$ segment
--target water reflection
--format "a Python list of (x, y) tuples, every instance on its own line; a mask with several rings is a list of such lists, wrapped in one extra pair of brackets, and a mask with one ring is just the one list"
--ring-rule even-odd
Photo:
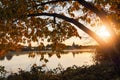
[(81, 51), (83, 52), (77, 51), (72, 51), (56, 52), (51, 52), (49, 51), (45, 52), (47, 51), (43, 52), (45, 51), (41, 52), (29, 52), (31, 51), (25, 52), (26, 51), (22, 52), (10, 52), (0, 58), (0, 61), (1, 65), (5, 66), (8, 71), (13, 72), (17, 72), (18, 70), (18, 68), (20, 68), (24, 70), (29, 70), (30, 68), (33, 64), (38, 64), (36, 65), (40, 66), (44, 64), (46, 64), (46, 70), (48, 69), (52, 69), (57, 67), (59, 63), (60, 64), (61, 64), (63, 68), (64, 68), (74, 65), (80, 66), (85, 65), (92, 65), (93, 63), (93, 58), (91, 58), (95, 55), (94, 54), (93, 55), (94, 51), (89, 51), (85, 52)]

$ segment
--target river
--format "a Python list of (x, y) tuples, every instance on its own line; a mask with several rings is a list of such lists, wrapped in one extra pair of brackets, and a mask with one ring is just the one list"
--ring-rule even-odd
[(35, 64), (39, 66), (45, 65), (47, 66), (43, 68), (46, 70), (48, 70), (53, 69), (59, 66), (63, 66), (61, 67), (64, 68), (64, 69), (71, 66), (76, 65), (76, 66), (93, 65), (94, 63), (93, 56), (94, 58), (94, 52), (95, 54), (94, 50), (90, 51), (91, 50), (81, 51), (73, 50), (75, 51), (65, 51), (61, 53), (52, 52), (48, 52), (44, 51), (44, 52), (31, 51), (15, 52), (10, 52), (5, 55), (4, 56), (0, 58), (0, 65), (5, 66), (5, 69), (9, 72), (11, 73), (18, 72), (19, 68), (23, 70), (28, 70), (26, 71), (30, 70), (30, 69), (33, 64)]

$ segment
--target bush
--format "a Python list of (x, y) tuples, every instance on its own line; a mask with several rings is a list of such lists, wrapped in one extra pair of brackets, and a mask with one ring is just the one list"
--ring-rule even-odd
[(47, 71), (42, 70), (45, 68), (41, 66), (34, 66), (34, 70), (32, 66), (31, 71), (25, 71), (21, 70), (17, 73), (12, 74), (10, 75), (6, 78), (0, 79), (1, 80), (120, 80), (120, 76), (118, 75), (114, 69), (113, 65), (111, 64), (94, 64), (96, 65), (89, 66), (85, 66), (79, 67), (75, 66), (75, 65), (64, 70), (63, 68), (59, 67), (55, 69)]

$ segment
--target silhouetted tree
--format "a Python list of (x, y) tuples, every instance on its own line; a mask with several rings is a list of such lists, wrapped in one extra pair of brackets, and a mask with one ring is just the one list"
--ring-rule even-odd
[[(25, 43), (27, 42), (31, 47), (31, 41), (39, 43), (39, 39), (44, 40), (42, 39), (46, 38), (48, 42), (52, 42), (55, 46), (60, 44), (67, 39), (68, 39), (73, 36), (76, 36), (81, 38), (78, 34), (76, 27), (77, 27), (82, 30), (89, 35), (99, 43), (101, 48), (104, 52), (104, 53), (108, 53), (110, 59), (114, 62), (118, 69), (120, 66), (119, 62), (120, 60), (119, 55), (120, 51), (119, 46), (119, 36), (120, 16), (120, 1), (118, 0), (92, 0), (88, 2), (84, 0), (50, 0), (52, 1), (46, 0), (12, 0), (14, 1), (6, 0), (4, 0), (0, 1), (0, 48), (3, 49), (7, 49), (7, 50), (11, 49), (15, 50), (21, 47), (16, 44)], [(105, 41), (102, 39), (94, 32), (85, 26), (81, 21), (83, 21), (86, 23), (92, 25), (90, 26), (97, 25), (95, 26), (99, 25), (96, 23), (105, 24), (111, 35), (111, 37), (109, 41)]]

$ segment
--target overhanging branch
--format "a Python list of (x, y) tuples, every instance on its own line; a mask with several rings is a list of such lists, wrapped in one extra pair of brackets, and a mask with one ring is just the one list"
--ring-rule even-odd
[(104, 46), (106, 44), (104, 40), (103, 40), (97, 35), (96, 34), (96, 33), (92, 31), (79, 22), (76, 20), (72, 18), (70, 18), (66, 16), (60, 14), (52, 13), (37, 13), (35, 14), (31, 14), (27, 15), (28, 17), (37, 16), (48, 16), (60, 18), (75, 25), (80, 29), (82, 30), (94, 39), (102, 46)]
[[(97, 14), (95, 15), (98, 15), (100, 17), (106, 16), (106, 12), (98, 10), (94, 5), (87, 2), (83, 0), (71, 0), (73, 1), (77, 1), (78, 2), (85, 7), (95, 13)], [(44, 2), (36, 5), (33, 7), (42, 6), (48, 4), (60, 2), (71, 1), (69, 0), (54, 0), (52, 1)]]
[[(104, 25), (106, 25), (107, 29), (108, 29), (112, 37), (113, 37), (113, 39), (112, 40), (113, 40), (113, 43), (114, 41), (117, 40), (117, 37), (115, 31), (112, 29), (112, 26), (109, 24), (110, 21), (108, 20), (108, 18), (106, 17), (107, 15), (105, 11), (100, 10), (92, 4), (88, 2), (87, 2), (85, 0), (72, 0), (72, 1), (78, 1), (79, 3), (96, 14), (96, 15), (99, 16), (99, 18), (101, 19)], [(42, 3), (35, 6), (46, 5), (46, 4), (56, 3), (56, 2), (65, 2), (65, 1), (70, 1), (70, 0), (53, 0), (53, 1), (48, 1), (49, 2)], [(106, 21), (108, 21), (106, 22)], [(114, 39), (114, 40), (113, 39)]]
[(71, 1), (69, 0), (52, 0), (54, 1), (43, 2), (32, 7), (42, 6), (48, 4), (60, 2)]

